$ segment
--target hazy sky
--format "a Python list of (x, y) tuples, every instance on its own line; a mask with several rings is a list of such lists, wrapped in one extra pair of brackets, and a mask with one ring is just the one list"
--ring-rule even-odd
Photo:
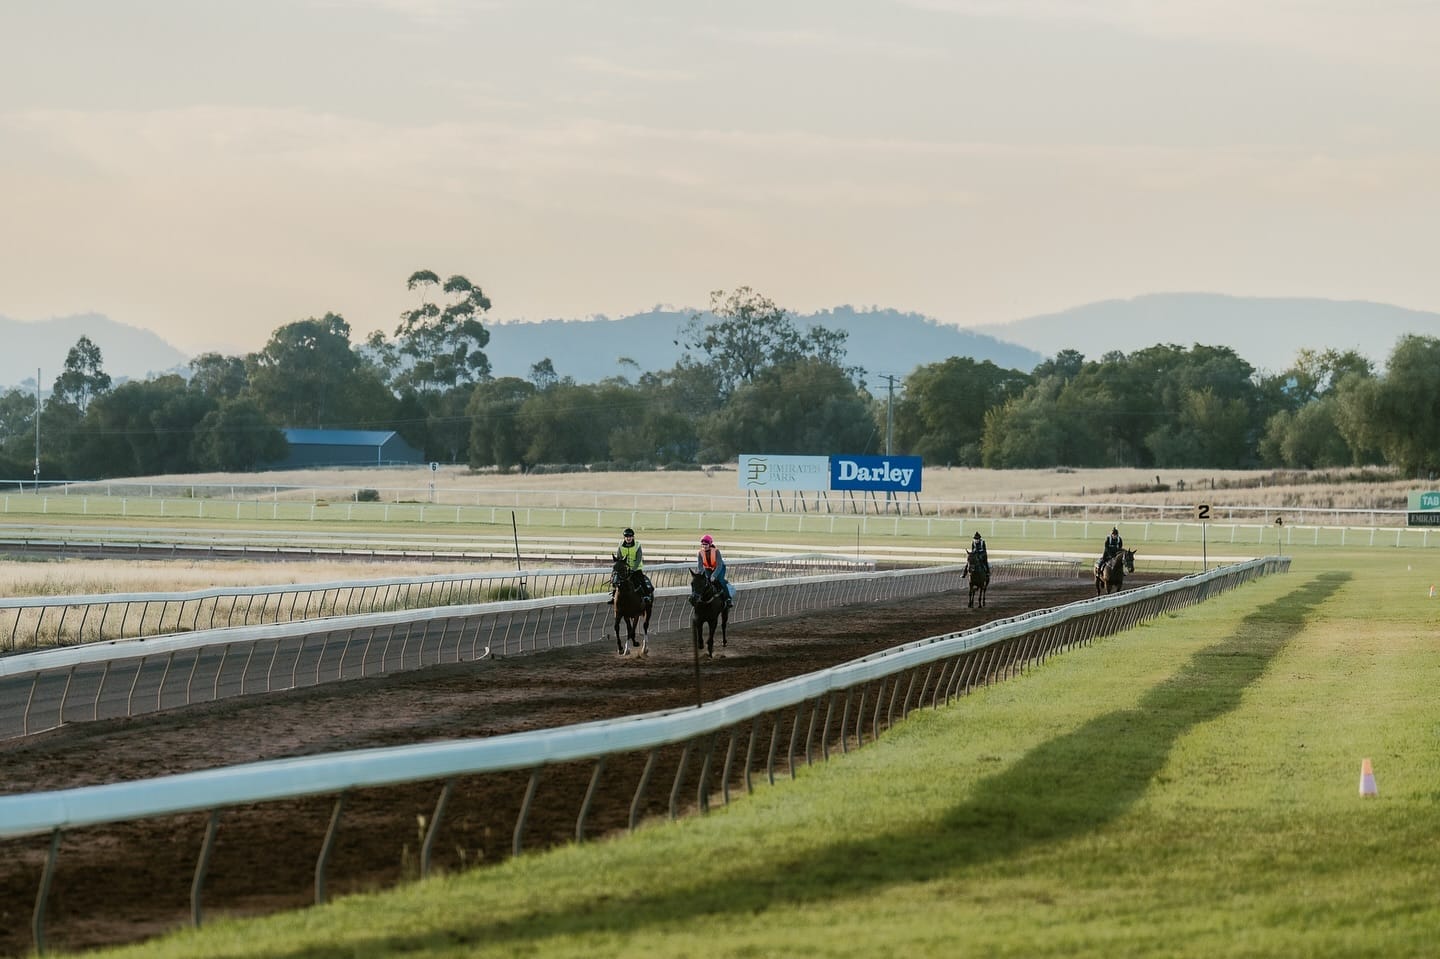
[(415, 269), (465, 274), (493, 299), (492, 320), (625, 315), (661, 305), (705, 307), (711, 290), (747, 285), (802, 313), (842, 304), (890, 306), (962, 325), (996, 323), (1104, 299), (1166, 291), (1366, 299), (1440, 311), (1440, 4), (1427, 0), (723, 0), (123, 0), (4, 0), (0, 5), (0, 314), (27, 321), (91, 310), (156, 332), (183, 350), (258, 350), (275, 327), (332, 310), (344, 315), (359, 340), (415, 303), (404, 282)]

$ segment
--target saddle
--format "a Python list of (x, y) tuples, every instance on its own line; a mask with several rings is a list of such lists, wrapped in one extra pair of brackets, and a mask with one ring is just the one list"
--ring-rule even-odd
[(643, 571), (631, 569), (628, 573), (629, 584), (633, 592), (642, 597), (647, 606), (653, 599), (653, 595)]

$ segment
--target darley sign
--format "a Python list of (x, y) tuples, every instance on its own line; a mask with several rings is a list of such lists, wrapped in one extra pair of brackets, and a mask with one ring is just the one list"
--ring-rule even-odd
[(892, 457), (868, 456), (831, 456), (830, 461), (830, 490), (841, 490), (889, 492), (918, 492), (921, 487), (921, 458), (900, 456)]
[(777, 456), (765, 454), (742, 454), (739, 458), (739, 487), (746, 490), (775, 490), (891, 492), (919, 493), (922, 485), (922, 459), (915, 456)]

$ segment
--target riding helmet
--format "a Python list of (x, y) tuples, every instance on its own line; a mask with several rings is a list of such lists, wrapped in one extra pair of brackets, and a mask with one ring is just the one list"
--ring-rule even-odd
[(632, 537), (636, 534), (632, 528), (627, 528), (623, 530), (623, 537)]
[(977, 531), (975, 533), (973, 538), (977, 540), (981, 539), (981, 533)]
[(713, 539), (710, 534), (705, 534), (701, 537), (700, 542), (701, 544), (708, 545), (713, 544)]

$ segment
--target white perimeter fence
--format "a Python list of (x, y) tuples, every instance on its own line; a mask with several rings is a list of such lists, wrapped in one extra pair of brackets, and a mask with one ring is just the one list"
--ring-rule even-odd
[[(489, 601), (593, 594), (609, 588), (610, 566), (579, 569), (548, 569), (482, 573), (475, 572), (316, 583), (214, 588), (184, 592), (118, 593), (72, 596), (34, 596), (0, 599), (0, 652), (113, 640), (142, 638), (236, 626), (260, 625), (381, 612), (476, 604)], [(728, 579), (738, 585), (777, 577), (874, 569), (874, 561), (816, 553), (728, 561)], [(652, 564), (646, 571), (656, 587), (688, 585), (690, 564)]]
[[(385, 474), (376, 474), (377, 483), (342, 486), (264, 483), (260, 481), (248, 484), (162, 483), (121, 479), (91, 482), (0, 480), (0, 514), (27, 512), (70, 514), (228, 519), (298, 518), (319, 519), (428, 519), (440, 521), (509, 521), (509, 512), (627, 513), (638, 516), (764, 512), (819, 515), (918, 514), (942, 517), (990, 517), (1066, 518), (1105, 522), (1117, 517), (1126, 521), (1193, 519), (1195, 504), (1210, 502), (1219, 491), (1213, 482), (1174, 490), (1166, 503), (1019, 501), (1002, 499), (928, 500), (917, 494), (834, 491), (747, 491), (732, 487), (730, 493), (629, 492), (600, 490), (451, 487), (440, 484), (382, 484)], [(1239, 506), (1214, 505), (1212, 515), (1218, 521), (1264, 522), (1278, 514), (1310, 525), (1405, 526), (1406, 509)], [(722, 484), (734, 474), (722, 473)]]
[[(512, 832), (512, 853), (521, 853), (526, 819), (544, 767), (562, 763), (594, 763), (590, 784), (578, 806), (574, 836), (583, 841), (587, 815), (600, 787), (607, 758), (638, 753), (648, 758), (630, 804), (630, 829), (663, 747), (683, 747), (669, 792), (669, 817), (680, 814), (686, 770), (695, 775), (695, 808), (705, 813), (716, 790), (727, 804), (732, 784), (752, 790), (757, 748), (765, 751), (764, 773), (773, 785), (778, 767), (794, 776), (797, 765), (873, 741), (914, 709), (944, 704), (974, 688), (1016, 675), (1032, 663), (1228, 591), (1261, 576), (1288, 571), (1289, 559), (1267, 557), (1133, 590), (1001, 620), (968, 630), (909, 643), (827, 670), (779, 682), (698, 707), (483, 739), (355, 751), (250, 764), (126, 783), (0, 797), (0, 839), (50, 833), (51, 840), (31, 921), (37, 951), (43, 951), (45, 909), (63, 831), (205, 810), (210, 818), (191, 883), (192, 922), (199, 925), (204, 879), (223, 809), (324, 794), (337, 796), (314, 870), (316, 902), (324, 902), (327, 864), (348, 794), (355, 790), (429, 781), (443, 784), (421, 848), (420, 875), (428, 874), (434, 842), (457, 777), (530, 770), (529, 784)], [(851, 579), (921, 583), (934, 572), (876, 573)], [(833, 605), (844, 602), (842, 582), (815, 584)], [(787, 588), (765, 583), (776, 594)]]
[[(902, 529), (943, 536), (978, 519), (1056, 521), (1082, 528), (1115, 522), (1186, 527), (1199, 539), (1196, 504), (1210, 501), (1208, 491), (1177, 492), (1169, 503), (1086, 502), (991, 500), (922, 500), (918, 494), (774, 494), (758, 499), (746, 496), (592, 491), (381, 487), (379, 501), (360, 501), (358, 487), (167, 485), (110, 481), (45, 487), (41, 492), (0, 492), (0, 514), (21, 524), (25, 515), (44, 514), (49, 524), (63, 517), (112, 518), (130, 521), (198, 520), (243, 523), (313, 522), (414, 523), (434, 528), (540, 526), (614, 531), (629, 525), (641, 530), (768, 532), (847, 533), (857, 528), (865, 535), (881, 535)], [(1279, 516), (1285, 525), (1319, 529), (1407, 529), (1408, 511), (1400, 508), (1329, 508), (1214, 504), (1209, 518), (1215, 525), (1266, 528)], [(1415, 528), (1414, 545), (1431, 546), (1426, 528)]]

